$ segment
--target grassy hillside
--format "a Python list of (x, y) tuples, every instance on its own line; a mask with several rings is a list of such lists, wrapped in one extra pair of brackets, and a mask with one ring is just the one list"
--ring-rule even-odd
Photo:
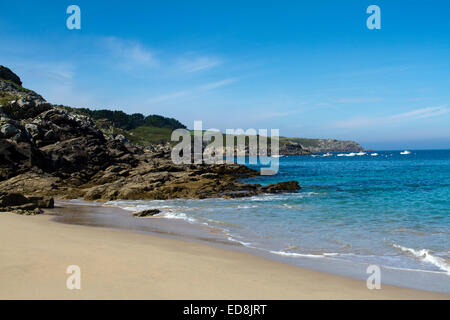
[(172, 131), (179, 128), (186, 129), (185, 125), (173, 118), (164, 117), (159, 115), (153, 115), (145, 116), (139, 113), (132, 114), (128, 114), (122, 111), (115, 110), (115, 111), (103, 109), (101, 110), (93, 110), (85, 108), (73, 108), (65, 106), (61, 106), (71, 111), (89, 116), (95, 121), (96, 125), (106, 133), (115, 135), (122, 134), (129, 140), (134, 143), (146, 146), (150, 144), (163, 144), (170, 141)]

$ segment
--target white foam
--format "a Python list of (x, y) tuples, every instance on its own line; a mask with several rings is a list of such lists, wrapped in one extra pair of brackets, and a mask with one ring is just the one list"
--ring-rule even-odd
[(328, 256), (336, 256), (339, 254), (337, 253), (324, 253), (320, 255), (310, 254), (305, 254), (289, 252), (281, 251), (270, 251), (270, 253), (271, 253), (284, 256), (297, 257), (319, 258), (324, 258)]
[(170, 219), (175, 219), (182, 220), (194, 223), (195, 221), (196, 223), (196, 219), (189, 217), (184, 213), (166, 212), (163, 212), (154, 216)]
[(402, 245), (393, 244), (394, 247), (404, 252), (407, 252), (427, 263), (429, 263), (435, 266), (444, 271), (448, 274), (450, 275), (450, 264), (444, 259), (431, 254), (429, 250), (425, 249), (417, 250), (411, 248), (400, 246)]

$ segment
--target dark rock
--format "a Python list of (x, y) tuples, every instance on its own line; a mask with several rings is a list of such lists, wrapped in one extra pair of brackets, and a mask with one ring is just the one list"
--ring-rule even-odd
[(160, 213), (161, 211), (157, 209), (148, 209), (150, 210), (146, 210), (139, 212), (133, 214), (134, 217), (142, 217), (153, 216)]
[(8, 123), (1, 126), (0, 131), (1, 136), (4, 138), (9, 138), (15, 135), (21, 131), (14, 126), (14, 125)]
[(20, 86), (22, 86), (22, 83), (19, 77), (8, 68), (1, 65), (0, 66), (0, 79), (11, 81), (16, 84)]
[(282, 182), (275, 184), (269, 184), (271, 185), (261, 187), (261, 191), (268, 193), (272, 193), (291, 192), (296, 192), (301, 189), (297, 181), (289, 181), (287, 182)]
[(13, 193), (1, 192), (0, 195), (0, 207), (4, 207), (19, 206), (29, 203), (30, 201), (28, 198), (23, 195), (19, 193)]
[(42, 196), (44, 197), (28, 197), (29, 200), (37, 205), (38, 208), (54, 208), (54, 200), (52, 197), (48, 197)]
[(27, 197), (20, 193), (16, 193), (0, 192), (0, 211), (14, 212), (20, 214), (25, 214), (30, 215), (39, 214), (43, 212), (40, 208), (54, 208), (54, 202), (53, 198), (49, 197)]

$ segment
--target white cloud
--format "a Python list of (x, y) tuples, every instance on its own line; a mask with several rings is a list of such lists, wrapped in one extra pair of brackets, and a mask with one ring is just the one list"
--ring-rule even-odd
[(449, 112), (450, 112), (450, 108), (448, 108), (444, 106), (438, 106), (436, 107), (432, 107), (414, 110), (409, 112), (395, 115), (389, 117), (391, 121), (392, 120), (397, 121), (401, 121), (415, 119), (421, 119), (434, 117), (445, 114)]
[(189, 59), (184, 58), (179, 60), (177, 64), (177, 69), (181, 70), (180, 71), (189, 73), (207, 70), (222, 64), (222, 61), (216, 57), (200, 56), (201, 57), (196, 57)]
[(107, 49), (116, 61), (117, 64), (122, 67), (128, 69), (147, 67), (156, 67), (160, 64), (155, 57), (155, 53), (140, 43), (135, 41), (123, 40), (119, 38), (115, 37), (108, 37), (104, 39)]
[(381, 98), (366, 98), (362, 97), (362, 98), (357, 97), (355, 98), (340, 98), (335, 100), (335, 102), (342, 103), (361, 103), (376, 102), (381, 101)]
[(438, 106), (434, 107), (431, 107), (413, 110), (408, 112), (381, 117), (356, 117), (346, 120), (334, 122), (334, 126), (338, 128), (349, 128), (366, 127), (370, 126), (391, 124), (400, 123), (422, 119), (431, 118), (446, 114), (450, 112), (450, 108), (443, 106)]
[(146, 101), (150, 104), (153, 104), (163, 102), (177, 101), (181, 99), (192, 98), (208, 92), (231, 84), (237, 81), (236, 77), (222, 80), (201, 85), (187, 90), (183, 90), (177, 91), (159, 96), (151, 98)]
[(210, 83), (201, 86), (197, 89), (203, 92), (208, 91), (222, 87), (233, 83), (237, 81), (237, 79), (233, 78), (230, 78), (226, 79)]

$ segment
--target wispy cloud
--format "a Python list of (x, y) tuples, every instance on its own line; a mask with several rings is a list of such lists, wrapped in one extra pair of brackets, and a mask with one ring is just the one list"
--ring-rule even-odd
[(161, 50), (150, 49), (140, 42), (131, 40), (127, 40), (115, 37), (105, 37), (102, 41), (109, 57), (112, 58), (112, 63), (124, 69), (140, 69), (157, 68), (160, 75), (171, 75), (183, 73), (188, 74), (208, 70), (220, 65), (224, 62), (218, 57), (205, 54), (197, 54), (189, 53), (189, 54), (165, 52)]
[(181, 99), (192, 98), (204, 94), (208, 92), (231, 84), (237, 81), (239, 79), (233, 78), (226, 79), (197, 86), (190, 89), (177, 91), (159, 96), (151, 98), (146, 101), (150, 104), (165, 102), (177, 101)]
[(198, 87), (198, 91), (199, 90), (203, 92), (208, 91), (222, 87), (229, 85), (237, 81), (237, 79), (235, 78), (230, 78), (210, 83)]
[(420, 109), (418, 109), (408, 112), (391, 116), (389, 118), (390, 120), (397, 121), (401, 121), (415, 119), (421, 119), (434, 117), (445, 114), (449, 112), (450, 112), (450, 108), (449, 108), (445, 106), (438, 106), (436, 107), (432, 107)]
[(210, 69), (222, 64), (222, 60), (216, 57), (202, 56), (197, 57), (182, 58), (177, 61), (176, 66), (180, 71), (189, 73), (203, 71)]
[(383, 100), (380, 98), (372, 97), (348, 97), (344, 98), (339, 98), (335, 100), (335, 102), (340, 103), (364, 103), (377, 102)]
[(436, 107), (431, 107), (413, 110), (408, 112), (381, 117), (356, 117), (346, 120), (335, 122), (334, 126), (338, 128), (349, 128), (366, 127), (370, 126), (391, 124), (400, 123), (423, 119), (432, 118), (446, 114), (450, 113), (450, 109), (446, 106), (434, 106)]
[(115, 37), (106, 37), (104, 41), (106, 48), (114, 59), (116, 59), (115, 63), (122, 67), (127, 69), (147, 67), (155, 67), (159, 65), (159, 63), (155, 56), (154, 52), (137, 41), (125, 40)]

